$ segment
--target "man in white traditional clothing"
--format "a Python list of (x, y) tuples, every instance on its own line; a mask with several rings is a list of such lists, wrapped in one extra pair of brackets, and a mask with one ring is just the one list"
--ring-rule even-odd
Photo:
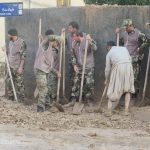
[(113, 41), (109, 41), (108, 43), (107, 41), (107, 47), (108, 53), (106, 57), (106, 61), (105, 76), (106, 79), (105, 82), (106, 87), (108, 85), (107, 93), (108, 101), (108, 109), (107, 116), (111, 116), (112, 114), (113, 106), (115, 105), (116, 107), (116, 103), (118, 104), (120, 99), (123, 94), (125, 94), (125, 115), (128, 115), (129, 110), (129, 106), (131, 94), (135, 92), (134, 85), (134, 79), (132, 63), (130, 55), (128, 51), (125, 47), (116, 46), (114, 42)]

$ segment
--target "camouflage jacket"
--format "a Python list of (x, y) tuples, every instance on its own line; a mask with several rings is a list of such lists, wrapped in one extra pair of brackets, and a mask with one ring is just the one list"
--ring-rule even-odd
[[(80, 69), (81, 67), (82, 69), (84, 56), (86, 41), (86, 37), (84, 37), (84, 40), (79, 43), (79, 42), (74, 41), (72, 48), (72, 63), (73, 65), (77, 65)], [(94, 67), (94, 51), (97, 50), (96, 42), (93, 40), (89, 42), (88, 47), (87, 53), (86, 64), (86, 69), (90, 69)]]
[(14, 41), (10, 41), (9, 44), (9, 46), (7, 54), (8, 54), (8, 58), (10, 65), (10, 67), (14, 69), (18, 69), (21, 62), (21, 60), (25, 60), (27, 53), (27, 48), (26, 44), (24, 40), (20, 38), (17, 39), (17, 40), (13, 42)]
[(146, 35), (137, 29), (135, 28), (131, 33), (127, 33), (126, 30), (123, 34), (123, 36), (120, 40), (120, 45), (124, 45), (128, 50), (132, 58), (133, 57), (139, 57), (141, 60), (143, 57), (143, 51), (146, 46), (150, 44), (150, 39), (148, 39)]

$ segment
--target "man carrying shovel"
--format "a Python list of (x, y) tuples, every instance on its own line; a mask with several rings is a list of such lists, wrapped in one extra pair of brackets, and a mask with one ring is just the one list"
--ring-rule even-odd
[(121, 28), (116, 28), (116, 33), (119, 33), (121, 29), (125, 29), (122, 36), (120, 40), (120, 45), (124, 45), (127, 48), (132, 59), (132, 62), (134, 74), (134, 80), (135, 90), (135, 94), (131, 95), (134, 97), (132, 98), (137, 98), (137, 97), (139, 93), (139, 81), (140, 83), (139, 75), (141, 66), (141, 62), (143, 58), (144, 52), (143, 53), (144, 48), (149, 42), (149, 40), (144, 33), (143, 33), (136, 28), (135, 27), (132, 20), (130, 19), (125, 19), (122, 24)]
[[(19, 101), (24, 101), (25, 96), (24, 89), (25, 91), (24, 84), (24, 78), (23, 76), (24, 72), (25, 60), (27, 52), (27, 49), (25, 41), (22, 38), (18, 37), (18, 33), (16, 29), (14, 28), (15, 29), (11, 29), (8, 31), (8, 35), (9, 39), (10, 39), (8, 48), (6, 52), (7, 52), (9, 65), (10, 66), (10, 70), (12, 75), (12, 79), (14, 83), (15, 87), (15, 88), (17, 95)], [(14, 100), (14, 97), (13, 90), (10, 78), (7, 78), (7, 91), (8, 99), (13, 100)]]
[[(63, 39), (59, 36), (53, 35), (49, 35), (44, 39), (40, 45), (36, 55), (35, 63), (34, 67), (36, 71), (35, 70), (36, 77), (37, 87), (39, 91), (39, 95), (37, 108), (37, 112), (41, 112), (45, 111), (46, 102), (46, 98), (47, 92), (52, 99), (56, 98), (54, 96), (56, 92), (56, 90), (52, 91), (54, 90), (48, 90), (47, 81), (47, 75), (49, 74), (51, 75), (50, 79), (52, 80), (51, 84), (53, 84), (50, 86), (57, 86), (57, 78), (60, 78), (61, 76), (59, 72), (58, 71), (58, 59), (59, 47), (60, 43)], [(50, 87), (52, 88), (54, 89), (54, 87)], [(51, 93), (48, 93), (49, 92)]]
[[(49, 106), (52, 101), (51, 98), (51, 93), (50, 95), (51, 92), (49, 91), (54, 91), (53, 88), (55, 89), (56, 88), (55, 85), (56, 83), (55, 84), (56, 80), (54, 79), (58, 79), (57, 78), (53, 78), (54, 80), (54, 83), (51, 77), (51, 71), (50, 71), (47, 76), (47, 81), (48, 91), (46, 97), (46, 105)], [(54, 31), (51, 29), (49, 29), (45, 31), (45, 38), (51, 35), (54, 35)], [(42, 43), (42, 42), (44, 39), (42, 35), (43, 34), (39, 34), (38, 36), (39, 40), (39, 44)], [(37, 95), (39, 94), (37, 93), (36, 93)], [(53, 84), (54, 86), (52, 86)], [(37, 97), (36, 95), (35, 97)], [(55, 51), (55, 48), (54, 49)]]
[(66, 105), (65, 106), (65, 107), (74, 106), (75, 102), (79, 99), (80, 91), (81, 80), (82, 74), (84, 54), (87, 40), (88, 40), (87, 52), (85, 68), (84, 82), (83, 87), (83, 96), (84, 100), (89, 101), (92, 96), (92, 95), (94, 88), (94, 56), (93, 54), (96, 49), (97, 51), (97, 47), (95, 41), (92, 39), (91, 39), (90, 35), (86, 35), (85, 37), (83, 32), (77, 32), (73, 34), (73, 37), (74, 41), (72, 45), (72, 62), (74, 69), (76, 76), (75, 74), (74, 80), (74, 84), (72, 88), (71, 98), (71, 102)]
[(73, 40), (74, 42), (73, 35), (73, 34), (79, 31), (79, 26), (77, 22), (73, 21), (69, 23), (68, 26), (68, 31), (69, 33), (67, 37), (67, 49), (68, 49), (67, 53), (69, 64), (69, 69), (68, 67), (69, 71), (68, 69), (69, 73), (69, 97), (71, 93), (71, 88), (73, 85), (73, 81), (75, 73), (73, 68), (72, 61), (72, 55), (71, 55)]
[(128, 115), (128, 110), (130, 99), (131, 93), (133, 93), (135, 92), (134, 85), (134, 77), (133, 72), (132, 61), (130, 55), (128, 51), (125, 47), (115, 46), (115, 44), (113, 41), (109, 41), (108, 43), (107, 41), (107, 47), (108, 53), (106, 57), (105, 79), (105, 85), (108, 86), (107, 92), (108, 102), (108, 111), (106, 114), (106, 116), (111, 116), (112, 114), (112, 110), (114, 105), (118, 104), (120, 99), (123, 94), (125, 94), (125, 115)]

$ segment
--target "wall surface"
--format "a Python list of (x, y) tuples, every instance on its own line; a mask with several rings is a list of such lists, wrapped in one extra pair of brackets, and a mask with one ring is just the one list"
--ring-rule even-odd
[[(38, 23), (40, 16), (42, 19), (42, 33), (44, 34), (45, 30), (49, 28), (54, 29), (55, 33), (60, 34), (61, 28), (63, 27), (67, 27), (68, 23), (72, 21), (77, 21), (79, 24), (81, 30), (92, 35), (92, 37), (96, 40), (98, 45), (98, 49), (95, 53), (95, 99), (100, 99), (101, 93), (104, 87), (104, 72), (105, 64), (106, 48), (105, 48), (107, 40), (117, 40), (114, 31), (115, 27), (120, 26), (122, 23), (123, 19), (127, 18), (131, 18), (138, 29), (148, 34), (150, 31), (144, 26), (147, 21), (149, 21), (150, 15), (150, 7), (146, 6), (142, 7), (136, 6), (123, 6), (125, 7), (119, 6), (88, 6), (84, 7), (79, 7), (57, 8), (41, 9), (25, 10), (23, 17), (18, 17), (6, 18), (6, 34), (8, 29), (13, 27), (17, 28), (20, 36), (26, 41), (28, 48), (28, 52), (25, 71), (25, 81), (26, 91), (27, 97), (31, 98), (33, 97), (33, 93), (35, 86), (35, 77), (33, 71), (33, 67), (35, 56), (38, 46)], [(141, 89), (143, 85), (146, 63), (147, 59), (145, 56), (142, 66)], [(150, 93), (148, 91), (146, 96), (150, 97)], [(150, 84), (150, 80), (148, 80), (148, 88)], [(145, 53), (148, 53), (148, 50), (146, 49)]]

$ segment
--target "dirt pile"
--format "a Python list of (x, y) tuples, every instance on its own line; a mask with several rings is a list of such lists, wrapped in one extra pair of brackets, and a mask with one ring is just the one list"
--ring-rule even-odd
[[(85, 112), (81, 115), (77, 116), (72, 115), (71, 113), (71, 109), (67, 109), (64, 114), (59, 112), (54, 108), (51, 108), (50, 111), (47, 111), (43, 113), (37, 113), (36, 110), (36, 105), (28, 106), (26, 106), (22, 104), (18, 104), (15, 102), (9, 101), (4, 98), (1, 97), (0, 102), (0, 124), (14, 124), (20, 127), (23, 127), (33, 129), (40, 129), (50, 131), (62, 130), (67, 129), (78, 129), (82, 127), (97, 128), (103, 128), (124, 129), (142, 129), (148, 131), (150, 131), (150, 123), (137, 120), (133, 117), (132, 113), (127, 117), (117, 113), (112, 116), (114, 117), (108, 118), (103, 115), (104, 114), (89, 113)], [(141, 108), (134, 108), (133, 107), (134, 113), (140, 109)], [(150, 108), (145, 108), (148, 109)]]

